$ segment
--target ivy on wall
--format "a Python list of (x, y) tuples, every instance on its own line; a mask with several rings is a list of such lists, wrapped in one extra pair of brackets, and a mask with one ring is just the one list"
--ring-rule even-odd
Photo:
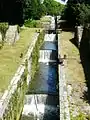
[(32, 60), (31, 73), (31, 80), (33, 80), (35, 73), (38, 68), (38, 64), (39, 54), (39, 50), (44, 40), (44, 38), (45, 32), (43, 30), (39, 35), (38, 39), (33, 50), (32, 55)]
[(26, 68), (22, 76), (21, 75), (21, 80), (18, 82), (16, 91), (13, 93), (9, 102), (7, 109), (6, 108), (5, 112), (3, 116), (3, 120), (19, 120), (21, 114), (24, 104), (24, 98), (26, 93), (27, 87), (27, 66)]

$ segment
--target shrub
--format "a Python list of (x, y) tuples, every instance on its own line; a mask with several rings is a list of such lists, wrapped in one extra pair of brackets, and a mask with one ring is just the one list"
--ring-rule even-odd
[(25, 21), (24, 25), (27, 27), (32, 27), (30, 28), (35, 27), (36, 27), (36, 21), (31, 19), (29, 19)]
[(7, 30), (9, 26), (8, 23), (0, 23), (0, 31), (2, 35), (2, 47), (4, 43), (4, 41), (5, 35)]
[(33, 28), (33, 27), (37, 28), (41, 28), (42, 26), (41, 22), (39, 20), (35, 20), (30, 19), (26, 20), (25, 20), (24, 24), (26, 28), (27, 27)]

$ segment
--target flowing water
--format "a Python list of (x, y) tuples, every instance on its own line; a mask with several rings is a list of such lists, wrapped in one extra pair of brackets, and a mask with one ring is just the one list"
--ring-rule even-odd
[(44, 62), (46, 63), (49, 62), (56, 62), (57, 60), (57, 49), (56, 42), (49, 41), (45, 41), (42, 46), (40, 50), (40, 55), (39, 62), (45, 63)]
[(58, 76), (57, 57), (57, 45), (56, 38), (55, 34), (46, 34), (44, 40), (44, 42), (40, 50), (39, 64), (39, 68), (35, 75), (34, 80), (33, 79), (30, 83), (30, 86), (28, 91), (25, 97), (25, 102), (22, 114), (21, 120), (59, 120), (59, 111), (58, 92), (57, 88)]
[(39, 95), (39, 93), (43, 94), (41, 93), (48, 94), (56, 94), (57, 90), (56, 86), (57, 78), (57, 66), (52, 63), (47, 63), (49, 64), (45, 63), (39, 63), (39, 69), (36, 74), (34, 80), (32, 80), (30, 84), (30, 88), (28, 89), (30, 89), (28, 93), (30, 94), (34, 93), (34, 94), (38, 93)]

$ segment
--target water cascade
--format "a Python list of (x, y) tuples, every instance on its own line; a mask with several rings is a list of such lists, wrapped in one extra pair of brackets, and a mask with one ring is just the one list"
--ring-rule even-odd
[[(57, 57), (57, 46), (56, 35), (51, 33), (52, 34), (46, 34), (44, 38), (44, 42), (42, 46), (41, 45), (40, 54), (38, 65), (39, 63), (39, 68), (35, 75), (34, 80), (33, 79), (30, 83), (30, 86), (28, 91), (25, 97), (25, 102), (22, 114), (21, 120), (59, 120), (59, 111), (58, 92), (57, 88), (58, 76)], [(54, 25), (53, 28), (55, 28)], [(54, 23), (53, 21), (52, 23)]]

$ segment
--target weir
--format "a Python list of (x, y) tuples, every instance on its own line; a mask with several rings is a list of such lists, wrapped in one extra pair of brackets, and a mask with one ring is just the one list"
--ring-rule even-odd
[[(35, 75), (34, 80), (33, 79), (30, 83), (30, 86), (28, 91), (25, 97), (25, 101), (24, 108), (22, 114), (21, 120), (28, 120), (26, 119), (33, 120), (58, 120), (59, 118), (59, 104), (58, 91), (57, 87), (58, 79), (58, 74), (57, 57), (58, 57), (57, 52), (57, 46), (56, 35), (54, 34), (46, 34), (44, 38), (44, 42), (42, 46), (41, 45), (39, 60), (39, 68)], [(46, 39), (47, 37), (47, 41)], [(50, 39), (51, 38), (53, 39)]]

